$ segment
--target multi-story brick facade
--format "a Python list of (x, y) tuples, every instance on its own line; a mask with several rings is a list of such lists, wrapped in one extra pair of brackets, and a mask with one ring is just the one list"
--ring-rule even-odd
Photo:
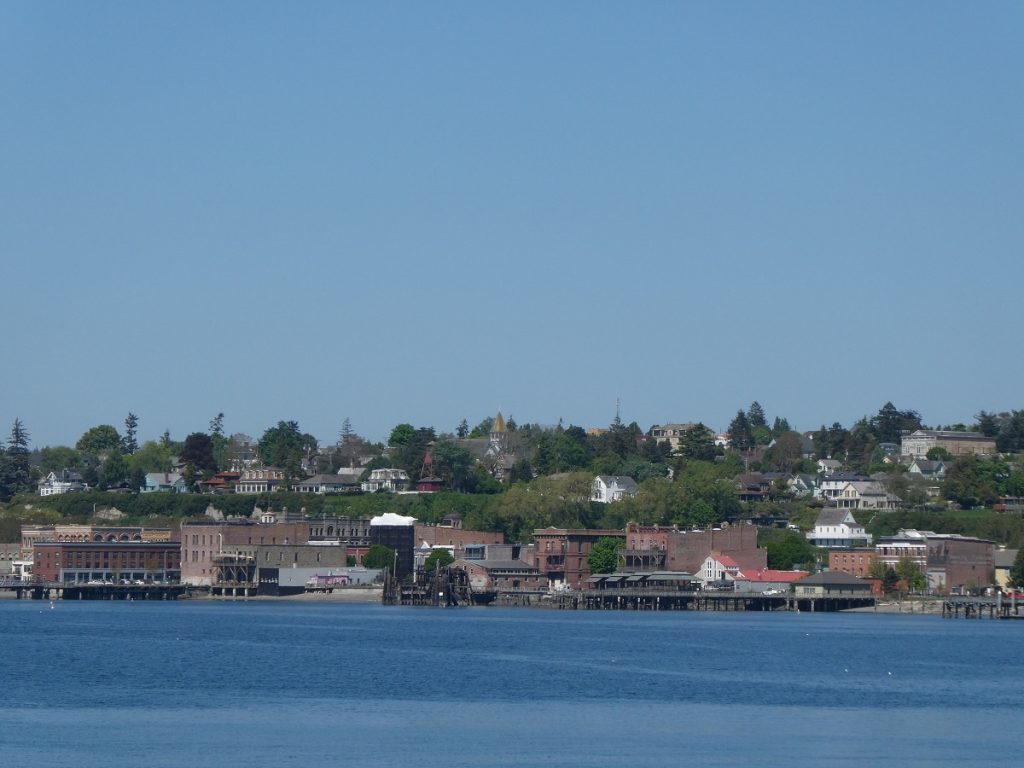
[(833, 549), (829, 553), (828, 567), (830, 571), (841, 571), (860, 578), (866, 578), (877, 556), (874, 548)]
[(176, 583), (180, 581), (180, 550), (178, 542), (107, 541), (65, 542), (39, 541), (33, 547), (33, 576), (39, 580), (72, 584), (82, 584), (91, 582), (118, 583), (132, 582), (159, 583)]
[(984, 587), (994, 584), (994, 560), (995, 544), (991, 541), (958, 535), (906, 529), (899, 531), (895, 536), (880, 537), (875, 548), (877, 559), (888, 567), (896, 568), (902, 558), (908, 558), (915, 563), (927, 579), (929, 591), (937, 592)]
[(455, 558), (462, 557), (466, 546), (477, 545), (499, 545), (504, 543), (504, 535), (500, 532), (477, 531), (464, 529), (459, 526), (439, 525), (426, 524), (417, 522), (414, 527), (416, 544), (421, 547), (424, 542), (431, 547), (445, 546), (453, 548)]
[(149, 528), (129, 526), (96, 526), (84, 524), (60, 524), (56, 525), (22, 525), (21, 530), (21, 551), (23, 556), (30, 556), (36, 542), (125, 542), (129, 541), (166, 542), (173, 539), (169, 528)]
[(265, 513), (259, 520), (203, 521), (183, 523), (181, 528), (182, 582), (198, 586), (214, 584), (217, 576), (214, 560), (222, 555), (233, 555), (244, 558), (254, 558), (258, 548), (268, 546), (327, 545), (336, 544), (345, 548), (346, 554), (355, 556), (358, 561), (370, 545), (370, 520), (363, 518), (333, 517), (307, 517), (298, 513), (282, 512), (279, 518), (275, 513)]
[(624, 552), (625, 568), (632, 571), (663, 570), (696, 574), (706, 558), (714, 552), (732, 558), (744, 569), (759, 570), (767, 568), (767, 551), (757, 547), (757, 530), (755, 526), (742, 525), (704, 530), (686, 531), (675, 527), (643, 526), (631, 522), (625, 527), (626, 545)]
[(553, 588), (568, 587), (572, 589), (580, 589), (590, 574), (588, 558), (590, 552), (599, 539), (607, 537), (623, 537), (623, 531), (612, 529), (569, 529), (547, 528), (535, 530), (533, 535), (538, 568), (546, 577)]

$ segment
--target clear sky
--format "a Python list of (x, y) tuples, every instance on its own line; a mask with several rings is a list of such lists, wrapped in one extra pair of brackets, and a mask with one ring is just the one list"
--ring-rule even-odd
[(754, 399), (801, 430), (874, 413), (887, 401), (920, 411), (926, 423), (971, 422), (976, 411), (1023, 408), (1020, 298), (1024, 281), (1024, 4), (1017, 2), (443, 3), (7, 2), (0, 4), (0, 245), (4, 326), (0, 376), (0, 434), (21, 417), (37, 446), (73, 443), (91, 426), (140, 416), (139, 438), (184, 437), (224, 411), (226, 430), (255, 436), (282, 418), (329, 442), (346, 416), (361, 435), (382, 440), (401, 421), (448, 431), (501, 411), (521, 421), (607, 426), (620, 397), (622, 418), (642, 425), (699, 419), (719, 430)]

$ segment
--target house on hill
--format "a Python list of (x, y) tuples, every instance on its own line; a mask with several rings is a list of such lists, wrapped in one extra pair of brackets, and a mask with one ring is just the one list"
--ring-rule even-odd
[(628, 497), (632, 497), (636, 495), (638, 488), (637, 483), (629, 476), (618, 476), (598, 475), (592, 483), (590, 501), (602, 503), (612, 503)]
[(64, 469), (59, 473), (52, 471), (38, 484), (39, 496), (59, 495), (64, 493), (84, 491), (87, 487), (80, 476), (75, 470)]
[(872, 538), (855, 519), (850, 509), (836, 508), (826, 508), (821, 511), (817, 519), (813, 530), (809, 531), (806, 536), (810, 543), (816, 546), (831, 548), (850, 548), (870, 544)]

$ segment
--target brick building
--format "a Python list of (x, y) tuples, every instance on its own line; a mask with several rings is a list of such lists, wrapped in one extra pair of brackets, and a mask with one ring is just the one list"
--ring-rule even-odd
[(991, 541), (954, 534), (946, 534), (902, 528), (895, 536), (880, 537), (876, 545), (876, 558), (886, 566), (895, 568), (903, 557), (910, 558), (926, 577), (929, 591), (941, 593), (991, 586), (995, 578), (995, 544)]
[(623, 538), (623, 531), (615, 529), (569, 529), (549, 527), (544, 529), (536, 529), (533, 534), (538, 568), (547, 579), (550, 587), (580, 589), (590, 575), (588, 556), (595, 543), (602, 538), (609, 537)]
[(717, 553), (728, 557), (735, 561), (741, 569), (760, 570), (767, 567), (767, 551), (757, 547), (757, 530), (755, 526), (742, 525), (704, 530), (684, 531), (677, 527), (643, 526), (632, 522), (626, 525), (626, 546), (623, 552), (624, 571), (656, 571), (660, 570), (696, 574), (708, 556)]
[[(333, 517), (322, 516), (316, 518), (284, 512), (280, 517), (271, 513), (264, 513), (258, 521), (250, 519), (223, 521), (206, 520), (182, 523), (181, 531), (182, 582), (197, 586), (210, 586), (216, 583), (218, 575), (223, 576), (217, 569), (227, 564), (224, 555), (237, 557), (239, 563), (250, 562), (244, 558), (256, 558), (259, 547), (288, 546), (296, 547), (315, 546), (336, 546), (344, 549), (346, 555), (353, 555), (358, 561), (370, 545), (370, 520), (361, 518)], [(297, 558), (301, 554), (297, 549), (293, 556)]]
[(849, 549), (837, 549), (829, 551), (828, 570), (833, 571), (840, 571), (861, 578), (868, 577), (871, 567), (877, 557), (875, 548), (851, 548)]
[(430, 547), (446, 547), (452, 549), (455, 558), (462, 557), (465, 547), (473, 545), (499, 545), (504, 544), (504, 534), (500, 532), (479, 531), (464, 529), (460, 526), (442, 524), (438, 525), (415, 522), (414, 533), (417, 546), (421, 547), (425, 544)]
[(99, 582), (115, 584), (128, 582), (161, 583), (178, 583), (181, 577), (180, 564), (180, 544), (176, 541), (153, 542), (133, 541), (37, 541), (33, 548), (33, 576), (39, 580), (72, 584)]
[(21, 530), (21, 552), (23, 556), (30, 557), (36, 542), (125, 542), (130, 541), (163, 542), (172, 541), (171, 531), (167, 528), (149, 528), (130, 526), (96, 526), (84, 524), (59, 524), (55, 525), (22, 525)]

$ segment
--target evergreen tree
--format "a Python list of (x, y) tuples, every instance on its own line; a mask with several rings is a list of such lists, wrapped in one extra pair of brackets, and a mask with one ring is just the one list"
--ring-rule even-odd
[(122, 439), (122, 450), (125, 454), (132, 455), (138, 450), (138, 443), (136, 437), (139, 419), (134, 413), (130, 412), (125, 420), (125, 434)]
[(680, 452), (683, 457), (691, 460), (712, 461), (716, 455), (717, 451), (714, 441), (714, 436), (710, 429), (702, 423), (698, 423), (685, 431), (680, 439)]
[(731, 447), (740, 452), (746, 452), (754, 445), (752, 430), (746, 414), (743, 410), (739, 410), (735, 418), (733, 419), (728, 428)]
[(750, 406), (747, 413), (747, 419), (751, 428), (763, 427), (767, 426), (766, 416), (763, 408), (758, 401), (754, 401)]
[(223, 437), (224, 433), (223, 425), (224, 419), (224, 413), (220, 412), (209, 422), (209, 434), (213, 437)]
[(16, 418), (12, 426), (11, 433), (7, 450), (8, 455), (28, 455), (29, 451), (29, 440), (30, 436), (20, 419)]
[(456, 436), (460, 439), (464, 439), (468, 436), (469, 432), (469, 428), (467, 420), (464, 417), (460, 422), (456, 430)]
[(16, 418), (12, 426), (8, 447), (4, 451), (0, 442), (0, 500), (6, 501), (16, 494), (26, 492), (32, 489), (31, 469), (29, 463), (29, 434), (20, 420)]

